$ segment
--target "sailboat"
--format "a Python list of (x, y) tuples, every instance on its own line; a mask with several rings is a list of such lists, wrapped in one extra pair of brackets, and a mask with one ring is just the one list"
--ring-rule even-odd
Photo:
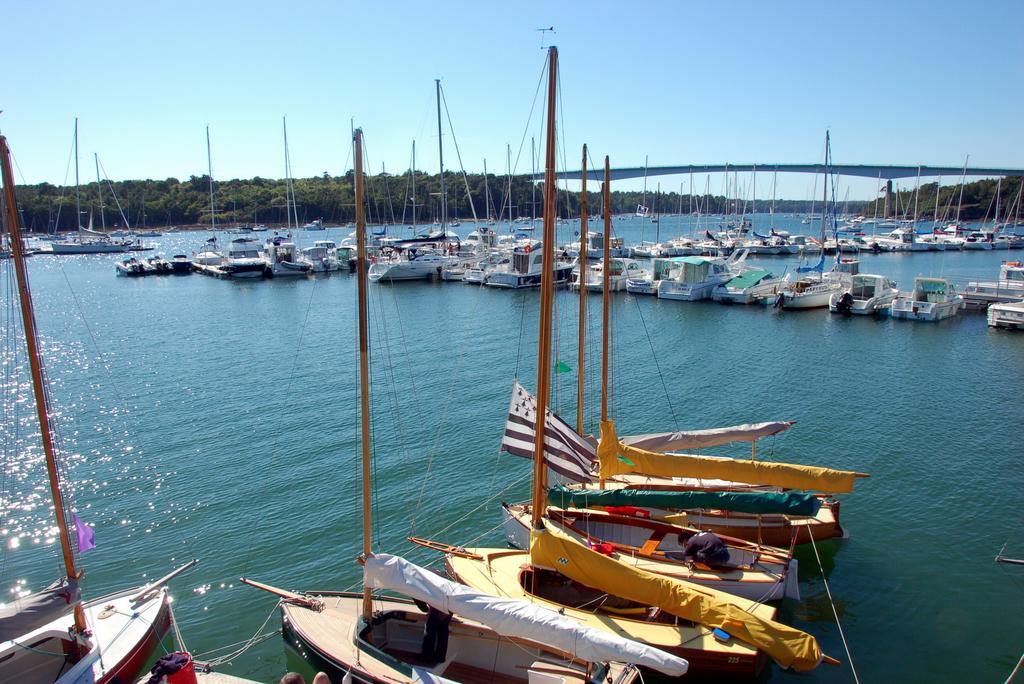
[[(548, 401), (551, 391), (551, 361), (554, 282), (552, 276), (553, 254), (547, 252), (541, 287), (536, 406), (519, 414), (520, 425), (530, 424), (532, 440), (523, 444), (533, 455), (533, 484), (529, 551), (485, 548), (448, 548), (445, 560), (450, 576), (478, 590), (529, 602), (558, 611), (582, 624), (638, 640), (688, 659), (696, 677), (754, 678), (764, 667), (769, 656), (785, 666), (803, 671), (815, 668), (824, 658), (814, 637), (774, 621), (774, 608), (624, 564), (604, 554), (600, 546), (590, 546), (544, 522), (548, 453), (564, 454), (563, 441), (574, 437), (552, 421)], [(557, 48), (549, 49), (544, 211), (544, 242), (553, 242), (555, 229), (555, 104), (557, 71)], [(610, 235), (610, 163), (605, 157), (605, 233)]]
[(75, 239), (55, 240), (51, 243), (51, 253), (57, 255), (93, 254), (126, 252), (131, 247), (131, 242), (120, 240), (111, 240), (109, 235), (92, 230), (92, 214), (90, 214), (89, 228), (83, 228), (81, 224), (81, 212), (79, 172), (78, 135), (78, 121), (76, 117), (74, 127), (74, 145), (76, 200), (76, 215), (75, 224), (77, 232)]
[[(689, 663), (677, 656), (598, 629), (584, 627), (557, 612), (526, 602), (487, 594), (443, 578), (400, 557), (372, 551), (369, 352), (365, 202), (361, 129), (354, 130), (358, 297), (363, 533), (363, 592), (320, 592), (300, 595), (248, 580), (241, 581), (280, 596), (284, 638), (334, 681), (380, 682), (496, 682), (522, 684), (553, 679), (566, 682), (628, 684), (637, 676), (635, 669), (612, 663), (636, 663), (675, 677), (686, 673)], [(374, 589), (398, 593), (403, 597), (374, 596)]]
[(56, 436), (51, 417), (54, 413), (46, 387), (27, 272), (7, 138), (0, 135), (0, 165), (2, 169), (5, 213), (3, 223), (11, 238), (11, 246), (38, 419), (65, 574), (42, 591), (15, 600), (0, 608), (0, 681), (24, 684), (103, 684), (134, 681), (169, 629), (173, 619), (165, 583), (184, 567), (151, 585), (136, 587), (90, 600), (82, 600), (78, 586), (83, 574), (77, 555), (91, 547), (90, 533), (74, 515), (77, 545), (73, 545), (58, 462)]

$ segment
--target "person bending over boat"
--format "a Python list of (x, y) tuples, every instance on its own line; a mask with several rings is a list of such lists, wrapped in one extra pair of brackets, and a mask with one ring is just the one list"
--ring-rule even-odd
[[(710, 532), (701, 532), (691, 537), (686, 541), (682, 552), (676, 551), (666, 553), (666, 557), (675, 560), (694, 561), (710, 566), (723, 566), (727, 564), (730, 558), (729, 550), (718, 536)], [(684, 545), (684, 535), (680, 534), (679, 543)]]

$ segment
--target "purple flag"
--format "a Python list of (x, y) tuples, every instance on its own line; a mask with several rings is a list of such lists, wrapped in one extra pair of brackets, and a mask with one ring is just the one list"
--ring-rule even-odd
[(79, 553), (83, 553), (91, 549), (95, 548), (94, 535), (93, 529), (87, 525), (74, 513), (72, 513), (73, 521), (75, 527), (77, 540), (77, 545)]

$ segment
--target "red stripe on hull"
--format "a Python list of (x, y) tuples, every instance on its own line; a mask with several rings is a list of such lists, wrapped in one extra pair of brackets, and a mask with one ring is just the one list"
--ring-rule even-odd
[(107, 671), (97, 684), (114, 684), (118, 682), (135, 682), (142, 673), (145, 666), (169, 630), (171, 623), (171, 617), (168, 603), (165, 597), (158, 614), (153, 624), (146, 632), (146, 638), (138, 643), (131, 651), (126, 658)]

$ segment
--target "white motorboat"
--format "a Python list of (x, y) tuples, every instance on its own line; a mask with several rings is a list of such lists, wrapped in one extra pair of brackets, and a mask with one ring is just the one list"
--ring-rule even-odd
[(501, 270), (510, 263), (510, 258), (508, 253), (502, 251), (494, 253), (466, 269), (463, 275), (462, 281), (466, 283), (480, 285), (484, 284), (492, 271)]
[(219, 267), (223, 273), (233, 278), (253, 278), (264, 277), (269, 268), (267, 262), (260, 252), (258, 240), (250, 238), (237, 238), (229, 241), (228, 256), (219, 264), (210, 264)]
[(730, 304), (734, 303), (745, 304), (756, 303), (766, 299), (775, 297), (778, 293), (779, 289), (785, 285), (785, 279), (774, 276), (769, 270), (752, 268), (747, 270), (715, 288), (712, 292), (712, 298), (718, 302)]
[[(587, 231), (585, 243), (588, 259), (602, 259), (604, 254), (604, 232)], [(614, 236), (610, 238), (609, 249), (610, 256), (628, 258), (633, 256), (633, 248), (625, 245), (622, 236)], [(580, 241), (568, 244), (563, 250), (568, 256), (578, 256), (581, 252)]]
[(805, 235), (792, 235), (787, 239), (787, 243), (791, 248), (795, 248), (795, 251), (790, 251), (786, 253), (797, 253), (806, 255), (813, 254), (817, 254), (821, 252), (821, 244), (813, 238)]
[(963, 243), (962, 249), (966, 250), (989, 251), (994, 249), (994, 234), (990, 231), (975, 231), (968, 234)]
[(929, 251), (930, 248), (928, 243), (918, 241), (915, 231), (909, 227), (904, 228), (897, 228), (884, 237), (878, 237), (874, 241), (880, 251), (890, 252)]
[(656, 295), (659, 282), (666, 277), (681, 257), (674, 258), (656, 258), (652, 260), (650, 268), (628, 278), (626, 284), (626, 291), (635, 294)]
[(993, 327), (1019, 330), (1024, 328), (1024, 301), (991, 304), (987, 311), (987, 320), (988, 326)]
[(297, 277), (307, 275), (313, 271), (313, 264), (309, 261), (301, 259), (296, 244), (289, 239), (277, 237), (268, 240), (265, 244), (263, 254), (267, 269), (267, 275), (277, 278), (284, 277)]
[(306, 224), (302, 227), (304, 230), (311, 231), (321, 231), (325, 230), (325, 228), (322, 219), (318, 218)]
[(144, 260), (135, 257), (131, 257), (117, 263), (115, 267), (116, 276), (131, 277), (141, 277), (149, 274), (152, 269)]
[(427, 279), (440, 276), (441, 270), (452, 263), (452, 258), (435, 251), (423, 248), (411, 248), (406, 250), (396, 250), (385, 256), (383, 250), (381, 257), (370, 265), (368, 276), (369, 280), (373, 282), (384, 281), (389, 282), (394, 281)]
[[(526, 240), (512, 251), (511, 257), (508, 263), (492, 269), (483, 284), (492, 287), (515, 289), (538, 287), (541, 279), (543, 254), (543, 247), (540, 241), (534, 240)], [(574, 264), (566, 261), (556, 260), (554, 264), (554, 280), (555, 284), (567, 282)]]
[(891, 309), (893, 318), (934, 322), (955, 316), (964, 308), (964, 298), (959, 294), (951, 281), (945, 278), (917, 277), (914, 281), (914, 288), (912, 292), (898, 295), (893, 302)]
[(862, 315), (869, 315), (876, 314), (890, 307), (899, 292), (896, 283), (881, 275), (859, 273), (852, 276), (852, 283), (841, 291), (833, 293), (829, 301), (829, 310), (834, 313)]
[(969, 282), (962, 293), (964, 298), (966, 307), (973, 309), (983, 309), (994, 303), (1016, 302), (1024, 298), (1024, 262), (1018, 261), (1007, 261), (1002, 263), (998, 280), (994, 282)]
[(737, 253), (729, 258), (695, 256), (679, 257), (666, 277), (658, 282), (657, 298), (686, 301), (697, 301), (710, 298), (714, 289), (739, 274), (743, 269), (742, 265), (747, 253)]
[[(626, 289), (628, 279), (641, 277), (644, 271), (639, 262), (630, 258), (611, 258), (611, 268), (608, 274), (609, 286), (610, 291), (621, 291)], [(570, 287), (574, 289), (583, 288), (591, 292), (602, 292), (604, 287), (605, 267), (603, 260), (588, 266), (587, 271), (581, 279), (579, 262), (573, 269), (570, 276)]]
[(337, 246), (335, 242), (328, 240), (316, 240), (312, 247), (303, 248), (298, 257), (298, 262), (307, 264), (312, 272), (323, 273), (348, 269), (347, 258), (344, 267), (337, 257)]

